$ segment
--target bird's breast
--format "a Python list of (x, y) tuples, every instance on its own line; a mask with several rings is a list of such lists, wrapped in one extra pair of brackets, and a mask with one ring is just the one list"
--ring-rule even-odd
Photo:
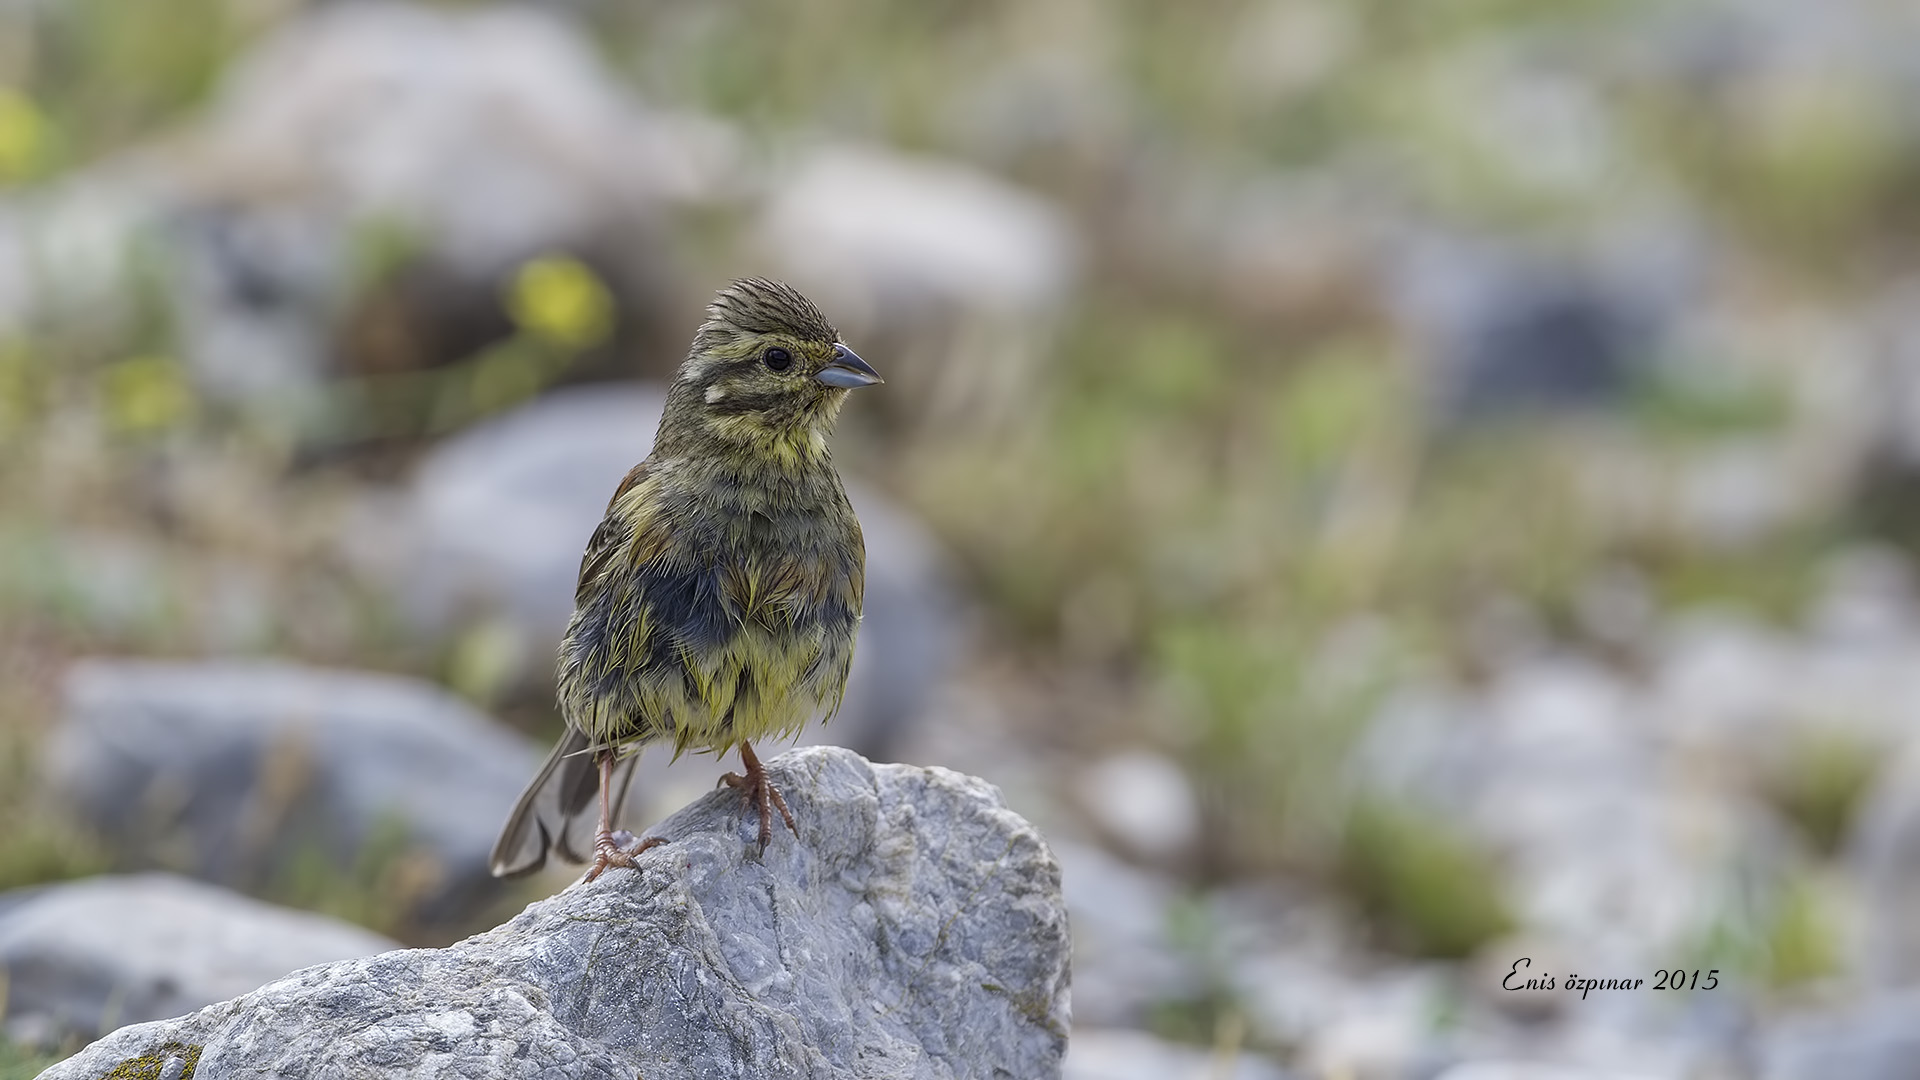
[(562, 649), (562, 699), (570, 718), (598, 737), (670, 737), (683, 746), (714, 746), (796, 730), (810, 719), (837, 707), (849, 668), (862, 599), (864, 554), (857, 524), (835, 484), (838, 505), (794, 498), (772, 498), (743, 486), (708, 491), (682, 501), (660, 519), (666, 537), (641, 559), (617, 562), (580, 601)]

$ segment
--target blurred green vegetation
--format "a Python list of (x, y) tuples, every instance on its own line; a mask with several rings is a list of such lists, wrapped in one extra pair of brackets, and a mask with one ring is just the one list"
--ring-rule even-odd
[(1237, 1044), (1245, 1039), (1245, 1007), (1232, 983), (1230, 963), (1204, 898), (1189, 896), (1172, 906), (1168, 930), (1170, 943), (1190, 957), (1201, 981), (1189, 991), (1178, 995), (1169, 994), (1155, 1005), (1147, 1022), (1152, 1030), (1166, 1038), (1205, 1045)]
[(0, 1080), (31, 1080), (45, 1069), (68, 1055), (68, 1051), (45, 1051), (27, 1048), (11, 1043), (0, 1035)]
[(38, 786), (40, 713), (46, 701), (34, 693), (29, 668), (34, 659), (26, 649), (13, 650), (9, 662), (0, 664), (0, 675), (8, 686), (8, 693), (0, 697), (0, 820), (7, 824), (0, 832), (0, 890), (88, 876), (109, 868), (99, 840), (66, 819), (43, 801)]
[(79, 0), (73, 4), (29, 5), (0, 24), (15, 37), (0, 55), (0, 179), (38, 179), (89, 162), (155, 130), (205, 99), (236, 47), (281, 5), (236, 3), (229, 0), (186, 0), (162, 6), (131, 0)]
[(1803, 878), (1794, 878), (1783, 890), (1776, 904), (1765, 938), (1767, 963), (1764, 970), (1768, 981), (1774, 986), (1790, 986), (1836, 975), (1842, 968), (1842, 944), (1831, 906), (1815, 883)]
[(1755, 883), (1738, 895), (1729, 897), (1726, 908), (1694, 941), (1683, 944), (1678, 959), (1689, 967), (1720, 968), (1725, 981), (1792, 992), (1842, 973), (1845, 939), (1832, 883), (1819, 873), (1800, 867)]
[(1447, 824), (1445, 818), (1412, 806), (1399, 805), (1376, 796), (1358, 801), (1348, 818), (1342, 862), (1344, 882), (1386, 935), (1390, 944), (1418, 955), (1452, 958), (1466, 958), (1481, 944), (1512, 928), (1513, 923), (1499, 890), (1497, 868), (1493, 860)]
[(1884, 751), (1864, 738), (1848, 735), (1843, 727), (1803, 737), (1782, 750), (1782, 761), (1763, 779), (1763, 793), (1801, 832), (1817, 853), (1830, 856), (1838, 852), (1850, 833), (1859, 805), (1882, 763)]

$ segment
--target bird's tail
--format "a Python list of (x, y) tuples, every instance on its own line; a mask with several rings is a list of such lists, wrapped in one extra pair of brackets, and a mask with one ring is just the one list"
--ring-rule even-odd
[[(599, 791), (598, 755), (586, 736), (569, 727), (519, 799), (505, 825), (490, 857), (490, 872), (496, 877), (519, 877), (542, 869), (550, 852), (569, 863), (585, 863), (592, 854), (597, 823), (596, 795)], [(610, 817), (616, 823), (621, 816), (638, 754), (630, 754), (615, 761), (611, 776)]]

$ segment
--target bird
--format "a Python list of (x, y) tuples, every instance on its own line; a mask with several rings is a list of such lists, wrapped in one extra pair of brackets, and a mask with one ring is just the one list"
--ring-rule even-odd
[[(557, 701), (566, 729), (512, 811), (491, 854), (490, 870), (498, 878), (537, 872), (551, 853), (572, 864), (591, 861), (588, 882), (610, 867), (635, 867), (635, 856), (666, 840), (613, 831), (641, 747), (670, 743), (676, 759), (689, 750), (722, 756), (737, 747), (743, 772), (723, 775), (757, 817), (760, 850), (770, 843), (774, 810), (797, 838), (793, 815), (753, 749), (752, 742), (794, 736), (815, 718), (829, 719), (842, 703), (862, 608), (865, 554), (861, 529), (829, 452), (828, 437), (850, 391), (883, 382), (808, 298), (786, 283), (743, 277), (717, 292), (668, 391), (651, 453), (623, 477), (586, 545), (557, 665)], [(597, 794), (598, 825), (588, 848), (583, 824)]]

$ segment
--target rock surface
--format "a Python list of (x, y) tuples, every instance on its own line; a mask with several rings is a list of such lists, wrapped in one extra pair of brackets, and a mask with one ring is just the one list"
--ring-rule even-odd
[(713, 792), (657, 829), (672, 842), (643, 856), (638, 870), (617, 870), (534, 905), (507, 924), (443, 950), (410, 950), (311, 968), (190, 1016), (122, 1029), (43, 1074), (45, 1080), (90, 1080), (120, 1067), (193, 1060), (197, 1080), (242, 1076), (577, 1077), (1043, 1078), (1060, 1076), (1067, 1031), (1067, 925), (1057, 865), (1040, 836), (980, 781), (940, 769), (868, 764), (847, 750), (808, 747), (769, 763), (801, 826), (798, 839), (782, 833), (763, 854), (751, 843), (754, 827), (731, 792)]
[(352, 872), (381, 843), (416, 869), (409, 916), (427, 927), (457, 926), (503, 895), (487, 870), (487, 857), (500, 823), (537, 765), (539, 753), (529, 742), (437, 687), (417, 680), (249, 661), (199, 663), (92, 661), (75, 666), (67, 678), (65, 714), (46, 751), (48, 780), (57, 796), (117, 846), (131, 865), (160, 863), (211, 880), (250, 888), (270, 885), (297, 860), (319, 853), (336, 872)]
[(177, 1015), (250, 990), (302, 967), (387, 951), (398, 946), (387, 938), (323, 916), (279, 908), (167, 873), (103, 877), (0, 894), (0, 970), (5, 976), (5, 1031), (14, 1041), (45, 1045), (73, 1037), (92, 1038), (122, 1023), (136, 1023)]

